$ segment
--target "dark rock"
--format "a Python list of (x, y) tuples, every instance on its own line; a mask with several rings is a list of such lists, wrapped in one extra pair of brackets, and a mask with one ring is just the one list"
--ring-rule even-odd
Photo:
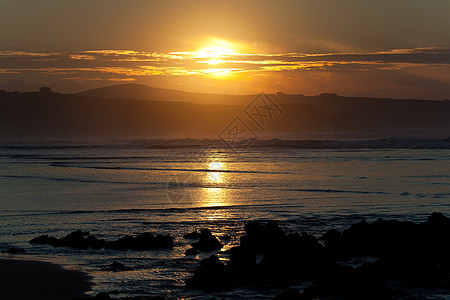
[(216, 237), (212, 235), (209, 229), (202, 229), (200, 235), (198, 242), (192, 244), (193, 248), (194, 248), (200, 251), (212, 251), (216, 250), (221, 249), (223, 245), (220, 242)]
[(101, 249), (103, 248), (120, 250), (135, 249), (143, 250), (152, 249), (164, 249), (173, 248), (174, 244), (173, 238), (169, 235), (163, 235), (159, 234), (155, 235), (151, 233), (144, 233), (134, 237), (127, 235), (111, 242), (107, 242), (103, 239), (99, 239), (92, 235), (87, 231), (77, 230), (60, 239), (55, 238), (47, 235), (42, 235), (34, 238), (29, 242), (32, 244), (48, 244), (57, 247), (68, 247), (82, 249), (92, 248), (93, 249)]
[(355, 270), (351, 267), (339, 265), (334, 263), (329, 265), (320, 276), (314, 278), (315, 285), (305, 290), (301, 295), (302, 299), (328, 298), (351, 299), (393, 299), (393, 293), (391, 289), (380, 282), (376, 274), (372, 272), (371, 268), (363, 268)]
[(280, 293), (275, 296), (274, 300), (299, 300), (306, 299), (299, 293), (301, 292), (293, 291), (285, 291)]
[(166, 300), (171, 299), (164, 296), (137, 296), (133, 297), (127, 296), (129, 297), (121, 298), (123, 300)]
[(26, 252), (25, 250), (21, 248), (11, 247), (6, 250), (2, 250), (2, 253), (15, 254), (22, 254)]
[(450, 226), (450, 219), (448, 218), (440, 212), (433, 212), (428, 218), (425, 224), (435, 229), (446, 228), (447, 230)]
[[(322, 237), (324, 246), (313, 236), (307, 233), (286, 235), (282, 229), (274, 222), (249, 221), (245, 227), (246, 235), (241, 237), (239, 246), (231, 248), (228, 266), (221, 263), (215, 255), (203, 261), (188, 283), (191, 287), (212, 288), (247, 285), (270, 286), (286, 286), (299, 283), (306, 279), (314, 285), (301, 293), (287, 292), (278, 295), (276, 299), (312, 299), (316, 298), (343, 299), (382, 299), (403, 298), (409, 295), (402, 291), (403, 287), (418, 289), (425, 288), (433, 288), (446, 289), (450, 288), (450, 220), (441, 213), (433, 213), (425, 223), (417, 224), (411, 222), (380, 219), (372, 223), (360, 222), (352, 225), (342, 233), (336, 230), (330, 230)], [(356, 268), (336, 263), (338, 258), (367, 257), (377, 257), (376, 263), (366, 263)], [(397, 282), (396, 291), (385, 285), (385, 282)], [(210, 236), (210, 232), (201, 233)]]
[(42, 235), (34, 238), (28, 243), (33, 244), (44, 244), (53, 245), (56, 243), (57, 239), (53, 237), (51, 237), (47, 234), (48, 235)]
[(105, 270), (110, 271), (116, 272), (121, 271), (128, 271), (133, 270), (133, 268), (125, 266), (125, 265), (119, 262), (114, 261), (114, 262), (109, 265), (105, 268)]
[(85, 231), (78, 230), (73, 232), (62, 238), (58, 239), (47, 235), (43, 235), (33, 238), (30, 242), (30, 244), (46, 244), (51, 245), (55, 247), (68, 247), (82, 249), (92, 248), (95, 249), (101, 249), (106, 245), (106, 241), (101, 239), (97, 239), (95, 236), (91, 236), (89, 232)]
[(118, 240), (107, 243), (108, 244), (104, 247), (108, 249), (123, 250), (131, 249), (136, 250), (161, 249), (166, 249), (173, 248), (174, 244), (173, 238), (169, 235), (163, 235), (159, 234), (155, 235), (151, 233), (144, 233), (134, 237), (127, 235), (118, 239)]
[(245, 283), (248, 284), (255, 284), (258, 276), (257, 271), (256, 255), (251, 251), (247, 248), (239, 246), (230, 249), (230, 260), (228, 265), (231, 269), (233, 279), (241, 284)]
[(273, 248), (277, 247), (284, 242), (286, 236), (283, 230), (279, 227), (277, 223), (273, 221), (270, 221), (264, 224), (264, 223), (257, 221), (250, 221), (246, 223), (244, 228), (247, 234), (246, 236), (241, 237), (241, 246), (248, 247), (254, 251), (260, 253)]
[(349, 256), (371, 256), (397, 255), (408, 252), (412, 248), (414, 248), (413, 244), (416, 240), (418, 231), (418, 225), (411, 222), (380, 219), (372, 223), (361, 222), (351, 225), (350, 228), (344, 231), (341, 247), (342, 252)]
[(186, 283), (190, 287), (205, 289), (209, 290), (214, 289), (221, 289), (229, 287), (231, 279), (228, 268), (222, 263), (216, 255), (212, 255), (211, 257), (203, 259), (200, 263), (200, 267), (197, 267), (192, 278), (188, 279)]
[(187, 249), (184, 254), (187, 256), (190, 256), (199, 254), (200, 252), (193, 248), (189, 248), (191, 249)]
[(65, 236), (65, 237), (58, 239), (54, 246), (58, 247), (65, 246), (63, 247), (82, 248), (88, 248), (88, 244), (87, 239), (90, 235), (91, 234), (87, 231), (78, 230), (73, 232), (72, 232)]
[(342, 256), (343, 246), (343, 236), (339, 231), (335, 229), (331, 229), (326, 232), (321, 238), (324, 242), (324, 244), (328, 252), (332, 254), (334, 256)]
[(98, 300), (106, 300), (111, 299), (111, 298), (108, 293), (104, 292), (102, 292), (97, 294), (96, 293), (95, 297), (91, 298), (93, 299)]
[(183, 237), (183, 238), (188, 239), (196, 239), (200, 238), (200, 232), (196, 231), (193, 231), (193, 232), (185, 234)]
[(375, 269), (382, 277), (391, 280), (400, 281), (410, 288), (450, 288), (450, 270), (449, 265), (431, 258), (427, 259), (420, 257), (403, 256), (405, 257), (383, 258), (374, 263)]

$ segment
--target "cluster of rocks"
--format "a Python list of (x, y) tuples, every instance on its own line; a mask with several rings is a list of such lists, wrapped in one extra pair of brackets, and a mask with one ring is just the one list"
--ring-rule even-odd
[(143, 233), (135, 237), (128, 235), (122, 237), (117, 240), (108, 242), (103, 239), (99, 239), (91, 234), (87, 231), (77, 230), (61, 238), (57, 238), (47, 235), (42, 235), (34, 238), (28, 243), (33, 244), (47, 244), (56, 247), (68, 247), (80, 249), (85, 249), (89, 248), (96, 249), (103, 249), (126, 250), (130, 249), (137, 250), (160, 249), (170, 249), (174, 247), (174, 239), (172, 236), (159, 234), (155, 235), (152, 233)]
[(201, 252), (205, 252), (218, 250), (222, 248), (223, 244), (213, 235), (209, 229), (202, 229), (200, 232), (196, 231), (187, 234), (183, 236), (186, 239), (197, 239), (198, 241), (191, 244), (192, 248), (185, 251), (185, 255), (195, 255)]
[[(354, 224), (344, 231), (330, 230), (322, 238), (323, 244), (312, 235), (305, 233), (286, 234), (275, 222), (267, 222), (249, 221), (245, 226), (246, 235), (241, 237), (240, 245), (230, 249), (230, 258), (227, 264), (221, 262), (217, 256), (213, 255), (201, 261), (191, 278), (187, 280), (187, 286), (204, 289), (221, 289), (239, 286), (287, 286), (308, 281), (312, 285), (301, 293), (295, 292), (288, 292), (278, 295), (276, 299), (308, 299), (325, 297), (351, 299), (388, 299), (401, 296), (411, 288), (450, 288), (450, 220), (441, 213), (433, 213), (426, 222), (418, 224), (410, 222), (379, 220), (372, 223), (362, 222)], [(357, 257), (374, 257), (375, 261), (353, 267), (342, 262)], [(392, 282), (396, 282), (407, 289), (393, 287)]]

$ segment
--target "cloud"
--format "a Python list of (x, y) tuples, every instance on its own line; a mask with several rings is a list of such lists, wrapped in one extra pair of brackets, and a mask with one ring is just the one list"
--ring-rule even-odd
[[(405, 81), (400, 80), (416, 73), (425, 82), (436, 90), (443, 90), (440, 85), (448, 85), (450, 80), (448, 75), (450, 70), (450, 48), (415, 48), (411, 49), (394, 49), (390, 51), (358, 53), (319, 53), (315, 54), (293, 53), (284, 53), (234, 54), (217, 57), (199, 57), (197, 52), (176, 52), (164, 53), (127, 50), (101, 50), (54, 53), (41, 53), (21, 51), (0, 51), (0, 75), (6, 79), (8, 74), (38, 77), (42, 73), (52, 77), (52, 83), (59, 80), (98, 81), (129, 81), (157, 77), (173, 78), (186, 77), (202, 77), (232, 80), (255, 80), (256, 77), (268, 84), (294, 78), (300, 83), (311, 77), (321, 78), (319, 84), (335, 88), (328, 79), (324, 82), (323, 78), (339, 78), (364, 77), (376, 81), (378, 90), (383, 87), (383, 80), (390, 91), (394, 90), (391, 82), (396, 82), (401, 90), (409, 84), (412, 90), (417, 90), (417, 80)], [(348, 94), (352, 93), (350, 85), (344, 90)], [(306, 74), (319, 71), (319, 74), (312, 76)]]

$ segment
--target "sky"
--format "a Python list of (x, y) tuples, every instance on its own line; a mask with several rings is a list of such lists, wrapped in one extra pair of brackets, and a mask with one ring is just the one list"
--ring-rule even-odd
[(24, 81), (27, 87), (45, 85), (62, 92), (76, 92), (91, 88), (131, 82), (181, 90), (212, 93), (245, 94), (282, 91), (286, 93), (312, 95), (325, 92), (351, 96), (362, 96), (431, 99), (450, 99), (450, 0), (419, 1), (415, 0), (378, 1), (360, 0), (198, 1), (150, 0), (0, 0), (0, 88), (5, 88), (14, 81)]

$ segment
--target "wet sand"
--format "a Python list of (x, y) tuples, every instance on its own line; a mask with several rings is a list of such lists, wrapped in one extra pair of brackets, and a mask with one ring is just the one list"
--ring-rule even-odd
[(0, 299), (5, 300), (38, 299), (46, 299), (50, 300), (63, 299), (83, 299), (90, 298), (84, 294), (91, 289), (92, 284), (90, 280), (90, 276), (83, 272), (63, 269), (61, 266), (47, 262), (0, 258)]

